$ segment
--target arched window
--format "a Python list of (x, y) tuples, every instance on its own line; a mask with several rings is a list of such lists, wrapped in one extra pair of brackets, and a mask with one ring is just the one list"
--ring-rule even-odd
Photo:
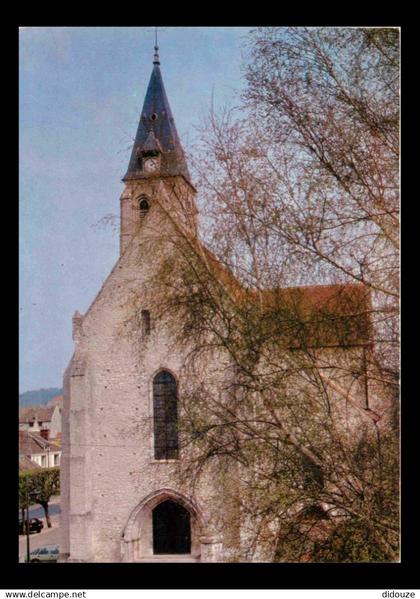
[(183, 506), (171, 500), (166, 500), (155, 507), (152, 513), (153, 525), (153, 554), (187, 554), (191, 553), (191, 535), (190, 514)]
[(147, 199), (143, 197), (144, 198), (140, 198), (139, 202), (139, 206), (140, 216), (143, 217), (146, 215), (150, 208), (149, 203)]
[(161, 371), (155, 377), (153, 383), (154, 434), (155, 459), (159, 460), (168, 459), (178, 459), (178, 453), (177, 407), (177, 387), (175, 379), (172, 374), (166, 371)]

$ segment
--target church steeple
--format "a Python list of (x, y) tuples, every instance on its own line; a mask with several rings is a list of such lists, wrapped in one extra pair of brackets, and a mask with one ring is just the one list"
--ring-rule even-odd
[(153, 68), (146, 95), (127, 171), (122, 181), (149, 178), (151, 174), (165, 177), (181, 175), (191, 184), (190, 176), (185, 158), (184, 152), (180, 142), (165, 90), (160, 69), (159, 49), (156, 42), (153, 64)]

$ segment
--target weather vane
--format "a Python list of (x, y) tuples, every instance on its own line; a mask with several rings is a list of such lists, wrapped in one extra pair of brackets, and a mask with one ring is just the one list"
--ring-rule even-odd
[(155, 43), (154, 50), (155, 50), (153, 64), (160, 64), (159, 54), (158, 37), (158, 31), (159, 29), (159, 34), (170, 28), (166, 27), (157, 27), (157, 26), (152, 29), (150, 28), (145, 30), (149, 32), (154, 32), (154, 39)]

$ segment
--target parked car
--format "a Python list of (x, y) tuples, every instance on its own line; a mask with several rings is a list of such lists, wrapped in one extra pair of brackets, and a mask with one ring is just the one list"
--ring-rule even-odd
[(35, 549), (30, 552), (30, 562), (34, 563), (47, 562), (57, 562), (59, 554), (59, 545), (48, 545)]
[[(44, 525), (43, 524), (42, 520), (41, 520), (37, 518), (32, 518), (30, 519), (29, 520), (29, 533), (40, 533)], [(19, 523), (19, 534), (26, 534), (26, 529), (27, 521), (25, 520), (21, 520), (20, 518)]]

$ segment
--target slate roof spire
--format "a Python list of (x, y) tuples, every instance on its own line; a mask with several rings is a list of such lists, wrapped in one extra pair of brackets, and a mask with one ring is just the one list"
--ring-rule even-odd
[(123, 180), (141, 179), (151, 176), (143, 170), (143, 160), (149, 155), (160, 155), (160, 161), (159, 176), (171, 176), (182, 175), (191, 185), (191, 181), (183, 149), (181, 145), (165, 90), (160, 69), (159, 49), (155, 41), (153, 67), (142, 110), (128, 168)]

